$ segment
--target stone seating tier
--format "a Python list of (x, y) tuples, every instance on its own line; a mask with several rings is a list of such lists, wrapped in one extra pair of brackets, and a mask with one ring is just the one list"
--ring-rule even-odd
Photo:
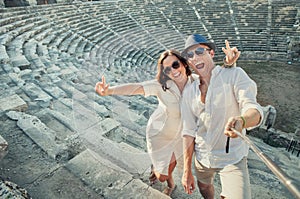
[[(230, 15), (227, 1), (222, 1), (212, 7), (206, 1), (201, 3), (202, 7), (197, 3), (188, 2), (186, 7), (182, 4), (167, 5), (161, 2), (150, 2), (149, 8), (145, 8), (142, 3), (136, 2), (136, 7), (132, 7), (130, 2), (122, 1), (117, 4), (113, 2), (76, 3), (70, 5), (60, 4), (48, 6), (38, 6), (22, 8), (1, 9), (1, 26), (0, 30), (1, 56), (1, 62), (11, 63), (23, 70), (33, 63), (33, 68), (38, 66), (43, 67), (51, 65), (51, 61), (58, 61), (65, 57), (70, 60), (66, 63), (76, 63), (76, 58), (89, 57), (93, 64), (113, 65), (118, 63), (122, 65), (138, 65), (153, 64), (162, 50), (168, 48), (183, 49), (185, 36), (195, 32), (200, 32), (212, 36), (218, 48), (216, 54), (222, 54), (221, 48), (224, 44), (224, 40), (228, 39), (239, 48), (244, 51), (262, 51), (267, 50), (280, 53), (288, 52), (285, 36), (298, 35), (291, 27), (295, 22), (295, 9), (291, 9), (286, 13), (281, 10), (288, 10), (286, 5), (281, 4), (279, 9), (272, 7), (272, 20), (267, 19), (268, 15), (268, 4), (257, 5), (255, 9), (246, 11), (242, 8), (246, 3), (232, 1), (231, 6), (234, 12)], [(199, 13), (201, 18), (195, 14), (196, 9)], [(183, 20), (183, 16), (190, 20)], [(277, 18), (273, 17), (280, 12)]]

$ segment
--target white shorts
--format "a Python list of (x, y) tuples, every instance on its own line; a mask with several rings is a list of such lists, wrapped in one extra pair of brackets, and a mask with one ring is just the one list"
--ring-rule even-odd
[(222, 188), (221, 196), (231, 199), (251, 199), (251, 193), (249, 175), (247, 163), (247, 159), (245, 156), (241, 161), (236, 164), (227, 166), (223, 168), (208, 168), (204, 166), (195, 158), (195, 169), (197, 180), (205, 184), (212, 184), (216, 173), (219, 173), (221, 182)]

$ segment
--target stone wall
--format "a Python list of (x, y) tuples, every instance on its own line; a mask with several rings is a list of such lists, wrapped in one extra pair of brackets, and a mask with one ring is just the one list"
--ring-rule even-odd
[(61, 3), (65, 3), (70, 1), (62, 0), (64, 1), (50, 0), (9, 0), (11, 1), (5, 0), (0, 0), (0, 7), (13, 7), (30, 6), (41, 5), (48, 4)]
[(293, 38), (288, 38), (288, 58), (292, 60), (298, 60), (299, 62), (300, 52), (300, 37), (291, 37)]
[(5, 7), (15, 7), (28, 6), (30, 5), (28, 1), (26, 0), (11, 0), (13, 1), (8, 0), (4, 0)]
[(0, 0), (0, 8), (4, 8), (5, 7), (4, 0)]

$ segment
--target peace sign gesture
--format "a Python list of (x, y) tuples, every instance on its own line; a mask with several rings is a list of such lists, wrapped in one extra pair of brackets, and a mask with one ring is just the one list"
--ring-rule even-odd
[(224, 61), (225, 65), (225, 67), (230, 67), (234, 66), (235, 63), (239, 57), (241, 53), (236, 47), (231, 48), (229, 44), (228, 40), (225, 40), (226, 50), (223, 46), (222, 49), (226, 56), (223, 61)]
[(106, 96), (110, 94), (108, 92), (109, 84), (106, 84), (105, 79), (104, 75), (103, 77), (102, 75), (102, 80), (101, 82), (97, 82), (95, 88), (96, 93), (100, 95), (101, 96)]

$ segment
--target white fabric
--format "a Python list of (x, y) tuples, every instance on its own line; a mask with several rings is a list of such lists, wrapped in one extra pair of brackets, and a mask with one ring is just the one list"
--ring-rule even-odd
[[(201, 95), (199, 88), (200, 83), (199, 79), (196, 80), (184, 90), (182, 101), (182, 113), (183, 127), (182, 136), (187, 135), (195, 137), (195, 152), (197, 160), (207, 167), (216, 168), (222, 168), (229, 164), (234, 164), (240, 161), (243, 157), (248, 155), (249, 148), (246, 143), (239, 138), (230, 139), (229, 153), (225, 152), (227, 136), (224, 135), (225, 126), (229, 118), (232, 117), (241, 115), (249, 109), (254, 108), (258, 110), (263, 118), (263, 112), (260, 106), (256, 101), (257, 88), (255, 82), (251, 80), (244, 70), (239, 67), (235, 67), (228, 69), (217, 66), (212, 70), (212, 75), (206, 96), (205, 105), (200, 101)], [(242, 133), (245, 133), (245, 128)]]
[[(183, 155), (182, 148), (182, 141), (181, 134), (182, 126), (180, 108), (181, 94), (178, 88), (174, 82), (170, 80), (167, 83), (169, 89), (163, 91), (161, 84), (156, 80), (153, 80), (142, 83), (144, 90), (146, 96), (157, 96), (158, 102), (158, 106), (157, 108), (150, 117), (148, 122), (146, 131), (147, 145), (148, 152), (155, 170), (161, 174), (168, 175), (168, 168), (173, 152), (175, 153), (175, 156), (178, 162), (178, 164), (182, 164), (179, 158)], [(187, 87), (191, 82), (190, 76), (186, 85)]]

